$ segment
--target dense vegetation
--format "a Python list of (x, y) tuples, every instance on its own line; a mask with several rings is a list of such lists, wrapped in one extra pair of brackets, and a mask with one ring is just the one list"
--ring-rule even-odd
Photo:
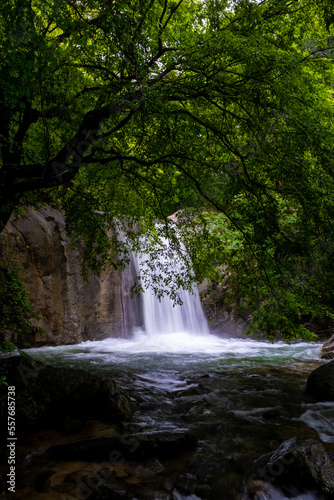
[[(331, 36), (332, 10), (328, 0), (199, 1), (143, 0), (2, 0), (0, 8), (0, 216), (2, 229), (12, 213), (28, 203), (52, 202), (66, 209), (68, 227), (74, 240), (83, 235), (87, 246), (87, 264), (95, 269), (108, 264), (118, 265), (117, 254), (127, 251), (122, 240), (105, 236), (108, 230), (130, 232), (127, 247), (139, 245), (138, 231), (147, 232), (146, 246), (153, 251), (158, 229), (152, 223), (157, 219), (166, 222), (161, 228), (175, 241), (174, 229), (166, 217), (179, 209), (179, 228), (184, 235), (198, 276), (219, 279), (219, 269), (228, 264), (233, 282), (233, 299), (252, 311), (252, 329), (265, 331), (270, 338), (278, 332), (286, 339), (311, 336), (300, 323), (301, 311), (313, 317), (331, 316), (334, 310), (334, 273), (333, 260), (334, 174), (333, 65), (334, 43)], [(189, 285), (190, 272), (173, 278)]]

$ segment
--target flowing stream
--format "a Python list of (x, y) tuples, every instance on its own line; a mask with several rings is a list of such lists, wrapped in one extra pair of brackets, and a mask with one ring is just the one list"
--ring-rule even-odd
[[(323, 442), (334, 448), (334, 403), (314, 403), (304, 394), (307, 375), (322, 363), (319, 357), (320, 344), (299, 342), (288, 345), (282, 342), (271, 343), (265, 340), (224, 338), (210, 334), (196, 288), (190, 293), (180, 292), (183, 305), (175, 305), (168, 296), (158, 300), (149, 287), (140, 298), (131, 299), (129, 291), (134, 281), (147, 265), (145, 255), (139, 260), (133, 255), (124, 278), (124, 309), (126, 316), (120, 337), (80, 343), (76, 345), (27, 349), (28, 353), (37, 359), (56, 366), (68, 366), (114, 377), (119, 385), (124, 388), (138, 407), (132, 422), (123, 424), (123, 431), (129, 436), (185, 436), (185, 440), (195, 438), (196, 449), (175, 449), (175, 457), (136, 466), (135, 471), (130, 457), (119, 473), (122, 481), (132, 488), (133, 499), (174, 500), (281, 500), (288, 498), (303, 500), (321, 500), (315, 492), (297, 490), (286, 497), (271, 484), (251, 496), (240, 490), (244, 476), (257, 458), (278, 448), (283, 441), (299, 436), (320, 436)], [(50, 464), (46, 463), (43, 474), (47, 475)], [(154, 477), (148, 486), (148, 477)], [(31, 448), (32, 455), (39, 452)], [(169, 485), (173, 475), (173, 488)], [(152, 476), (152, 468), (158, 472)], [(178, 265), (176, 260), (169, 265)], [(144, 487), (152, 490), (143, 492)]]
[[(334, 443), (334, 403), (313, 403), (304, 394), (307, 375), (322, 363), (319, 358), (320, 344), (299, 342), (288, 345), (282, 342), (269, 343), (263, 340), (224, 338), (210, 335), (197, 293), (182, 295), (183, 306), (174, 306), (168, 297), (160, 301), (147, 289), (141, 299), (126, 305), (132, 313), (130, 338), (114, 338), (95, 342), (91, 341), (69, 346), (49, 347), (27, 350), (33, 357), (53, 365), (79, 367), (97, 373), (114, 376), (118, 382), (131, 396), (138, 406), (139, 410), (129, 428), (131, 433), (189, 432), (197, 437), (198, 447), (178, 465), (182, 470), (181, 477), (187, 478), (188, 490), (181, 484), (177, 484), (173, 494), (174, 500), (208, 498), (233, 500), (245, 472), (258, 457), (277, 448), (284, 440), (297, 436), (319, 435), (324, 442)], [(270, 489), (251, 498), (264, 500), (281, 500), (287, 497), (270, 485)], [(309, 500), (320, 498), (311, 492), (300, 492), (289, 498)], [(139, 262), (132, 261), (131, 273), (140, 273)], [(189, 485), (192, 481), (201, 486), (192, 490)]]
[[(334, 404), (328, 402), (314, 403), (304, 395), (306, 379), (310, 372), (321, 364), (319, 357), (320, 345), (301, 342), (288, 345), (282, 342), (271, 343), (257, 340), (224, 339), (211, 335), (196, 335), (183, 332), (150, 336), (143, 332), (138, 332), (132, 339), (108, 339), (97, 342), (85, 342), (79, 345), (30, 349), (29, 354), (42, 361), (59, 366), (65, 365), (113, 376), (132, 397), (139, 409), (128, 430), (133, 433), (180, 432), (190, 432), (197, 436), (199, 446), (193, 456), (187, 458), (185, 474), (211, 486), (215, 489), (221, 488), (227, 494), (209, 497), (198, 494), (191, 496), (175, 492), (175, 500), (193, 500), (209, 498), (234, 500), (234, 491), (240, 483), (243, 475), (258, 457), (277, 448), (284, 441), (293, 437), (319, 435), (324, 442), (334, 443)], [(272, 486), (270, 492), (253, 498), (260, 500), (281, 500), (287, 498)], [(321, 498), (309, 493), (300, 494), (290, 498), (314, 500)]]

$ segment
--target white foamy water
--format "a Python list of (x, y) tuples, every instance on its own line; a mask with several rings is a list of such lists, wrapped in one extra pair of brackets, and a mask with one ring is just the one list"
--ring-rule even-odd
[[(124, 320), (120, 338), (110, 338), (100, 341), (89, 341), (74, 345), (31, 349), (26, 351), (42, 360), (54, 363), (56, 359), (69, 361), (82, 365), (98, 365), (102, 368), (119, 364), (137, 369), (164, 369), (172, 367), (179, 370), (225, 366), (245, 366), (269, 364), (278, 364), (319, 359), (320, 345), (313, 343), (299, 342), (288, 345), (283, 342), (272, 343), (260, 340), (223, 338), (210, 334), (207, 321), (204, 315), (196, 286), (193, 286), (193, 294), (183, 290), (177, 290), (183, 305), (175, 305), (168, 295), (159, 299), (153, 292), (155, 277), (151, 282), (141, 278), (150, 276), (149, 256), (144, 254), (139, 257), (132, 253), (129, 265), (124, 272), (123, 285), (124, 292), (123, 303)], [(161, 250), (153, 267), (164, 279), (168, 278), (170, 270), (174, 272), (182, 271), (184, 265), (175, 249), (172, 249), (166, 239), (162, 239)], [(140, 297), (131, 298), (130, 291), (140, 278), (145, 290)], [(181, 245), (182, 254), (186, 255), (186, 249)], [(167, 291), (168, 279), (162, 287)]]
[[(130, 254), (130, 262), (125, 271), (123, 281), (125, 285), (129, 290), (140, 281), (144, 291), (139, 298), (131, 298), (131, 293), (126, 293), (123, 306), (130, 321), (126, 318), (124, 323), (129, 331), (125, 332), (126, 336), (135, 332), (138, 328), (142, 328), (149, 337), (156, 337), (157, 333), (161, 336), (163, 334), (179, 334), (188, 333), (196, 336), (210, 334), (207, 321), (203, 312), (196, 284), (192, 288), (192, 293), (180, 288), (176, 291), (182, 304), (176, 304), (168, 293), (173, 286), (172, 282), (175, 276), (182, 276), (185, 266), (177, 252), (170, 247), (167, 238), (161, 238), (161, 252), (157, 261), (152, 263), (150, 256), (146, 254), (139, 256), (133, 253)], [(154, 291), (155, 287), (164, 293), (159, 298)], [(185, 247), (180, 243), (181, 254), (187, 255)]]
[[(320, 343), (295, 342), (289, 345), (283, 342), (270, 343), (264, 340), (224, 338), (210, 334), (196, 288), (192, 294), (180, 290), (180, 295), (183, 305), (176, 305), (166, 296), (159, 301), (149, 286), (140, 298), (131, 299), (129, 291), (145, 266), (146, 255), (139, 259), (133, 255), (123, 282), (125, 289), (123, 301), (124, 320), (120, 338), (110, 338), (99, 341), (88, 341), (73, 345), (27, 349), (27, 353), (40, 360), (53, 365), (81, 368), (96, 373), (114, 377), (136, 402), (138, 409), (133, 424), (137, 432), (187, 432), (188, 427), (203, 434), (200, 469), (208, 462), (211, 475), (211, 456), (214, 449), (209, 443), (215, 443), (216, 450), (224, 450), (224, 459), (231, 464), (240, 459), (241, 464), (248, 459), (249, 449), (255, 458), (271, 449), (272, 443), (296, 435), (307, 426), (317, 432), (323, 441), (334, 442), (334, 432), (332, 425), (334, 414), (334, 403), (312, 403), (303, 395), (307, 374), (320, 364)], [(249, 496), (246, 490), (244, 500), (287, 500), (286, 496), (272, 485), (265, 484)], [(182, 494), (174, 488), (172, 500), (202, 500), (195, 493)], [(319, 498), (311, 492), (296, 494), (292, 500), (315, 500)], [(219, 463), (221, 456), (217, 451), (215, 463)], [(229, 468), (218, 475), (231, 472)]]
[(132, 339), (115, 338), (98, 341), (90, 341), (68, 346), (44, 347), (25, 350), (30, 354), (45, 362), (55, 362), (55, 360), (80, 361), (88, 365), (95, 363), (106, 369), (110, 365), (119, 364), (131, 367), (145, 369), (164, 369), (172, 367), (179, 370), (196, 369), (224, 366), (234, 367), (285, 364), (297, 364), (319, 359), (320, 344), (300, 342), (289, 345), (283, 342), (269, 343), (271, 342), (245, 339), (223, 339), (213, 335), (196, 335), (185, 332), (179, 332), (168, 334), (157, 333), (154, 337), (138, 330)]

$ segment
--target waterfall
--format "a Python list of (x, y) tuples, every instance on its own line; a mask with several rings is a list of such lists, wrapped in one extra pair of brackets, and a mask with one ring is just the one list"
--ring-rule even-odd
[[(151, 258), (147, 253), (139, 256), (131, 252), (129, 264), (124, 272), (124, 297), (123, 301), (124, 321), (124, 328), (126, 335), (133, 333), (140, 328), (150, 337), (183, 333), (193, 335), (207, 335), (210, 331), (201, 304), (196, 284), (194, 283), (191, 293), (181, 288), (177, 290), (182, 305), (174, 303), (173, 299), (168, 296), (168, 285), (160, 283), (165, 293), (160, 299), (154, 292), (152, 283), (143, 284), (143, 275), (149, 276), (150, 271), (148, 263)], [(173, 268), (174, 273), (182, 269), (183, 264), (174, 252), (167, 252), (168, 256), (161, 253), (157, 267), (162, 283), (167, 274), (163, 269)], [(139, 297), (131, 297), (130, 291), (137, 281), (138, 276), (144, 290)], [(181, 245), (182, 251), (186, 252), (185, 248)], [(167, 239), (163, 243), (168, 246)]]

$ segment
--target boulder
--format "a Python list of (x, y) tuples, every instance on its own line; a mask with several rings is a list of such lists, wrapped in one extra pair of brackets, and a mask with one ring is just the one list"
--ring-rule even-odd
[(122, 292), (122, 272), (109, 267), (101, 276), (89, 271), (87, 281), (83, 280), (82, 271), (84, 247), (79, 239), (74, 248), (67, 233), (64, 214), (48, 205), (37, 211), (28, 207), (23, 215), (12, 216), (1, 235), (4, 240), (0, 247), (0, 258), (16, 261), (22, 269), (22, 276), (34, 311), (40, 316), (40, 320), (31, 319), (34, 326), (41, 328), (45, 333), (36, 331), (35, 336), (25, 336), (22, 340), (36, 346), (47, 344), (56, 345), (80, 343), (85, 340), (98, 340), (122, 335), (124, 320), (124, 308)]
[(198, 288), (203, 310), (208, 320), (209, 325), (212, 332), (223, 337), (244, 338), (250, 319), (249, 312), (236, 303), (229, 304), (226, 298), (230, 295), (231, 289), (231, 273), (226, 265), (220, 271), (221, 281), (215, 280), (205, 279), (199, 283)]
[(129, 451), (119, 436), (111, 436), (113, 437), (85, 438), (72, 440), (62, 444), (57, 444), (49, 448), (46, 453), (48, 458), (53, 460), (76, 461), (97, 462), (122, 463), (127, 457), (129, 460)]
[(334, 401), (334, 360), (319, 367), (310, 374), (307, 381), (306, 392), (309, 395), (317, 401)]
[(61, 498), (80, 498), (94, 500), (116, 500), (129, 499), (129, 497), (126, 493), (126, 483), (115, 477), (109, 469), (101, 470), (94, 473), (83, 470), (68, 474), (62, 483), (54, 486), (51, 491), (56, 491)]
[(334, 359), (334, 335), (324, 343), (321, 350), (321, 357), (324, 359)]
[(260, 485), (271, 485), (287, 494), (294, 492), (299, 492), (314, 491), (328, 498), (334, 498), (334, 457), (332, 452), (326, 449), (325, 445), (317, 438), (308, 438), (300, 437), (291, 439), (282, 443), (278, 449), (272, 453), (269, 453), (257, 459), (248, 473), (245, 480), (246, 486), (246, 491), (251, 492)]
[(109, 437), (87, 438), (72, 440), (62, 444), (58, 444), (49, 448), (46, 453), (48, 457), (55, 460), (69, 460), (73, 461), (80, 460), (101, 462), (106, 461), (113, 463), (120, 463), (126, 460), (139, 460), (164, 459), (172, 456), (176, 456), (181, 452), (194, 448), (197, 443), (197, 439), (187, 431), (153, 431), (149, 433), (145, 433), (114, 435)]
[[(28, 359), (18, 356), (2, 359), (0, 366), (0, 377), (5, 374), (9, 386), (15, 386), (16, 418), (16, 427), (18, 435), (38, 429), (51, 427), (62, 428), (75, 432), (80, 425), (80, 421), (91, 418), (117, 423), (131, 419), (136, 407), (127, 395), (116, 383), (113, 379), (100, 377), (89, 373), (83, 370), (66, 367), (53, 367), (32, 359)], [(3, 385), (0, 389), (0, 410), (7, 405), (7, 388)], [(6, 426), (4, 419), (7, 412), (3, 411), (0, 425)]]

